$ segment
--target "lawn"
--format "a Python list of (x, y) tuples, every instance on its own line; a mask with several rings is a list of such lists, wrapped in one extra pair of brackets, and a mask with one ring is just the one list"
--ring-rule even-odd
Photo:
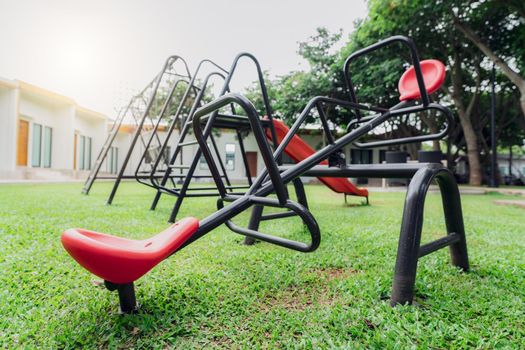
[[(472, 271), (464, 274), (451, 266), (447, 249), (422, 258), (419, 265), (414, 306), (389, 307), (389, 297), (404, 197), (404, 193), (371, 193), (371, 206), (358, 205), (360, 199), (353, 199), (354, 205), (345, 206), (343, 198), (320, 186), (307, 186), (311, 209), (323, 233), (321, 247), (313, 253), (304, 254), (263, 243), (248, 247), (241, 244), (242, 238), (222, 226), (161, 264), (135, 284), (143, 313), (124, 317), (116, 313), (118, 305), (117, 295), (95, 285), (94, 278), (67, 255), (60, 244), (60, 234), (65, 228), (80, 227), (135, 238), (144, 238), (164, 229), (173, 198), (164, 198), (155, 212), (148, 210), (152, 195), (151, 190), (134, 183), (124, 183), (113, 206), (105, 206), (104, 201), (110, 189), (109, 184), (96, 184), (91, 196), (80, 195), (81, 184), (7, 185), (0, 186), (0, 330), (0, 348), (196, 348), (377, 348), (466, 349), (518, 348), (525, 346), (525, 211), (521, 208), (492, 205), (493, 200), (517, 197), (494, 194), (462, 196)], [(427, 198), (423, 242), (443, 235), (444, 224), (439, 195), (433, 193)], [(306, 238), (302, 226), (295, 217), (262, 224), (261, 231), (297, 238)], [(179, 217), (190, 216), (201, 218), (214, 211), (215, 199), (205, 198), (186, 201)], [(236, 221), (245, 222), (248, 215), (243, 215)]]

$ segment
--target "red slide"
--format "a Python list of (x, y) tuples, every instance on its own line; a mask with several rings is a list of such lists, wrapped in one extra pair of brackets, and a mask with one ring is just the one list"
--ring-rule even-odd
[[(355, 186), (355, 185), (345, 178), (318, 177), (319, 180), (333, 191), (339, 193), (343, 193), (347, 195), (359, 196), (368, 198), (368, 191), (365, 189), (361, 189)], [(294, 135), (292, 139), (286, 148), (285, 153), (296, 162), (300, 162), (316, 152), (304, 141), (299, 136)], [(277, 138), (279, 143), (283, 140), (289, 129), (282, 121), (276, 120), (274, 118), (273, 122)], [(319, 165), (328, 165), (328, 161), (324, 160)], [(267, 130), (267, 137), (271, 140), (270, 130)]]

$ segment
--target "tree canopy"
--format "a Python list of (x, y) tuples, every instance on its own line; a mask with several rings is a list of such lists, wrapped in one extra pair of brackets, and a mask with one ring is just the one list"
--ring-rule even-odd
[[(467, 155), (470, 172), (470, 184), (480, 184), (483, 179), (491, 141), (489, 137), (490, 85), (492, 66), (496, 68), (496, 108), (499, 146), (508, 147), (522, 144), (525, 133), (525, 3), (521, 0), (483, 0), (479, 1), (451, 0), (426, 1), (422, 0), (370, 0), (368, 17), (357, 23), (346, 44), (340, 50), (333, 50), (334, 44), (341, 40), (341, 33), (331, 33), (320, 27), (316, 34), (299, 44), (299, 54), (309, 63), (309, 69), (302, 71), (294, 71), (270, 81), (269, 86), (270, 97), (275, 113), (288, 123), (292, 123), (311, 98), (320, 95), (348, 99), (348, 93), (344, 84), (343, 65), (347, 56), (357, 50), (393, 35), (405, 35), (411, 37), (416, 44), (421, 59), (433, 58), (442, 61), (447, 66), (447, 79), (442, 89), (433, 95), (432, 99), (446, 105), (453, 110), (459, 124), (449, 137), (448, 161), (452, 166), (458, 155)], [(351, 63), (351, 72), (359, 101), (386, 107), (392, 106), (399, 101), (397, 86), (399, 78), (405, 69), (411, 64), (406, 48), (393, 46)], [(437, 115), (422, 115), (402, 118), (392, 122), (399, 131), (407, 133), (422, 132), (436, 132), (442, 120)], [(354, 116), (350, 111), (334, 108), (326, 111), (332, 122), (344, 128)], [(250, 97), (258, 101), (257, 92), (250, 88)], [(315, 123), (315, 114), (307, 121)]]

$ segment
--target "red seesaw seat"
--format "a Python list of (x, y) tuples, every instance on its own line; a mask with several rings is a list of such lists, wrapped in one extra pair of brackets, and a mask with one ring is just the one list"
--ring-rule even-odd
[[(438, 60), (432, 59), (419, 61), (426, 89), (429, 95), (438, 90), (445, 80), (446, 73), (444, 64)], [(414, 67), (414, 65), (404, 72), (399, 81), (398, 87), (400, 94), (400, 101), (420, 99), (421, 97)]]
[(63, 246), (72, 257), (82, 266), (92, 273), (105, 280), (117, 284), (131, 283), (141, 277), (156, 265), (174, 252), (198, 230), (200, 221), (191, 217), (181, 220), (165, 230), (150, 238), (142, 240), (135, 240), (122, 238), (106, 234), (80, 229), (71, 229), (63, 232), (61, 239)]

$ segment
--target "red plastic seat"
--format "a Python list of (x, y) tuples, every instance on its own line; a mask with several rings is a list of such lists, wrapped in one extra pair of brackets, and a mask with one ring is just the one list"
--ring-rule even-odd
[[(427, 93), (430, 94), (438, 90), (443, 83), (444, 82), (446, 73), (444, 64), (438, 60), (432, 59), (420, 61), (420, 65)], [(401, 101), (417, 99), (421, 98), (414, 67), (412, 65), (401, 77), (398, 86)]]
[(199, 221), (192, 217), (183, 219), (151, 238), (142, 240), (133, 240), (81, 229), (71, 229), (63, 232), (61, 239), (63, 246), (78, 263), (89, 271), (107, 281), (119, 284), (131, 283), (145, 274), (161, 261), (173, 253), (199, 229)]

